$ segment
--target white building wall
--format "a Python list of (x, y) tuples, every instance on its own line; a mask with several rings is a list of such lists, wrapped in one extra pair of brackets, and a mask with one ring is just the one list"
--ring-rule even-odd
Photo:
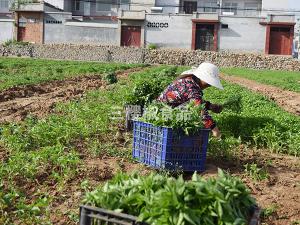
[(300, 1), (298, 0), (279, 0), (273, 1), (275, 0), (262, 0), (262, 5), (263, 9), (267, 9), (282, 10), (299, 10), (300, 8)]
[(60, 9), (64, 10), (65, 9), (64, 5), (66, 1), (60, 0), (44, 0), (44, 2), (46, 2)]
[(259, 24), (260, 19), (258, 18), (222, 17), (221, 18), (221, 24), (228, 24), (228, 29), (222, 29), (220, 26), (219, 37), (219, 50), (225, 50), (247, 52), (258, 52), (263, 53), (265, 48), (266, 34), (266, 27)]
[(151, 11), (151, 7), (155, 6), (155, 0), (131, 0), (130, 3), (131, 3), (130, 6), (130, 10), (136, 11), (145, 10), (145, 11), (150, 13)]
[[(263, 53), (265, 48), (266, 31), (266, 27), (259, 24), (261, 18), (251, 18), (222, 16), (219, 21), (223, 24), (228, 24), (228, 29), (222, 29), (220, 24), (218, 39), (218, 49), (226, 51), (249, 52), (256, 52)], [(159, 47), (168, 48), (191, 49), (192, 35), (192, 15), (170, 15), (146, 14), (145, 31), (145, 37), (146, 45), (153, 44), (157, 45)], [(154, 25), (158, 27), (150, 27)], [(167, 22), (168, 27), (165, 26)]]
[(0, 37), (0, 43), (4, 43), (6, 41), (11, 40), (13, 39), (14, 25), (14, 20), (4, 19), (0, 19), (0, 30), (1, 28)]
[[(187, 49), (191, 49), (192, 31), (192, 20), (191, 22), (192, 17), (189, 15), (170, 15), (146, 14), (145, 29), (145, 35), (146, 45), (153, 44), (157, 45), (159, 47), (172, 48)], [(161, 23), (163, 27), (147, 27), (148, 23)], [(169, 27), (165, 27), (167, 23)]]
[[(293, 11), (299, 11), (300, 9), (300, 1), (298, 0), (275, 0), (277, 1), (271, 0), (262, 0), (262, 16), (266, 16), (269, 14), (294, 14)], [(268, 11), (269, 10), (271, 11)]]
[[(180, 2), (182, 2), (185, 0), (156, 0), (156, 6), (164, 7), (163, 8), (163, 13), (177, 13), (181, 12), (182, 14), (182, 6), (180, 10)], [(238, 9), (243, 9), (245, 8), (247, 3), (252, 3), (256, 4), (260, 9), (263, 1), (261, 0), (219, 0), (220, 5), (222, 1), (223, 6), (224, 8), (225, 3), (237, 3), (238, 7)], [(213, 9), (209, 8), (209, 7), (213, 6), (209, 3), (213, 2), (217, 2), (217, 1), (209, 0), (188, 0), (197, 2), (198, 12), (204, 12), (206, 9), (206, 12), (211, 12)], [(237, 15), (247, 15), (244, 10), (236, 10), (238, 11)], [(219, 9), (214, 9), (215, 11), (219, 12)], [(218, 5), (214, 5), (214, 7), (218, 7)], [(259, 15), (259, 13), (256, 14)], [(227, 10), (222, 10), (225, 11)], [(249, 10), (248, 13), (249, 15)]]
[(180, 0), (156, 0), (156, 6), (161, 7), (163, 7), (163, 13), (179, 13), (180, 7), (179, 9), (180, 4)]
[[(119, 45), (119, 40), (118, 23), (114, 23), (109, 24), (102, 21), (86, 22), (82, 22), (68, 21), (72, 14), (64, 13), (47, 13), (45, 16), (45, 34), (44, 39), (46, 44), (51, 43), (65, 43), (88, 44), (115, 45)], [(59, 21), (62, 23), (49, 23), (49, 21)]]
[(14, 1), (15, 0), (9, 0), (8, 3), (8, 7), (0, 7), (0, 13), (8, 13), (9, 11), (9, 9), (11, 5)]

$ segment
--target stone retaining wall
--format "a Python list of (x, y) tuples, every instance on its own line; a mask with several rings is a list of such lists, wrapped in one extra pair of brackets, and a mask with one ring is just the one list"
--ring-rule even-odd
[(91, 61), (112, 62), (135, 63), (161, 64), (196, 66), (205, 61), (209, 61), (221, 67), (243, 67), (255, 69), (272, 69), (277, 70), (300, 71), (300, 61), (290, 58), (292, 57), (276, 56), (268, 56), (257, 54), (221, 52), (212, 52), (185, 50), (165, 49), (151, 50), (147, 49), (127, 48), (112, 46), (73, 45), (69, 44), (34, 45), (28, 44), (30, 45), (12, 45), (4, 47), (0, 45), (0, 56), (22, 56), (36, 58), (59, 59)]

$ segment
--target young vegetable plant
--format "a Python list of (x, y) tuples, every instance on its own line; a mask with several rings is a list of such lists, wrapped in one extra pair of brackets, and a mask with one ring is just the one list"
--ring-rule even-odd
[(170, 67), (163, 69), (160, 71), (156, 71), (152, 73), (149, 73), (147, 77), (144, 77), (140, 79), (134, 80), (134, 86), (131, 92), (128, 93), (125, 97), (126, 105), (138, 105), (142, 106), (146, 105), (150, 103), (157, 98), (162, 91), (166, 88), (168, 84), (172, 82), (176, 75), (177, 69), (177, 67)]
[(257, 181), (261, 181), (269, 178), (269, 175), (266, 169), (264, 168), (260, 168), (254, 163), (250, 164), (248, 164), (244, 165), (246, 174), (250, 176), (253, 179)]
[(241, 101), (242, 99), (241, 95), (232, 95), (232, 97), (231, 95), (223, 105), (223, 107), (226, 111), (227, 110), (237, 113), (240, 113), (242, 110), (242, 105)]

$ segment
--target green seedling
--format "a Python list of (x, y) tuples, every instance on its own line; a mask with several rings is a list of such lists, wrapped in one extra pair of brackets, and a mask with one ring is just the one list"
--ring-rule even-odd
[(268, 207), (262, 210), (261, 217), (264, 218), (269, 218), (271, 216), (278, 210), (279, 206), (277, 204), (273, 204)]
[(104, 77), (108, 84), (113, 84), (118, 82), (118, 81), (115, 71), (111, 71), (106, 73), (105, 72)]
[(245, 169), (245, 173), (253, 179), (257, 181), (261, 181), (269, 178), (269, 175), (266, 169), (264, 168), (260, 168), (254, 163), (250, 164), (248, 164), (244, 165)]

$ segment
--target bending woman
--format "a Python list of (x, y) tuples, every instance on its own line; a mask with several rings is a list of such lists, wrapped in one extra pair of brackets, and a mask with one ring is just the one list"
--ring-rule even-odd
[(173, 83), (169, 85), (163, 93), (159, 96), (158, 100), (169, 105), (173, 107), (177, 107), (183, 104), (194, 100), (196, 105), (204, 104), (205, 108), (202, 112), (202, 120), (205, 128), (212, 130), (213, 137), (221, 138), (221, 133), (216, 124), (208, 112), (208, 109), (216, 113), (220, 113), (222, 110), (222, 105), (213, 104), (203, 99), (203, 90), (211, 86), (218, 88), (222, 90), (224, 89), (220, 81), (219, 76), (219, 71), (218, 67), (210, 63), (205, 62), (201, 64), (198, 68), (193, 69), (183, 72), (180, 77), (176, 79)]

